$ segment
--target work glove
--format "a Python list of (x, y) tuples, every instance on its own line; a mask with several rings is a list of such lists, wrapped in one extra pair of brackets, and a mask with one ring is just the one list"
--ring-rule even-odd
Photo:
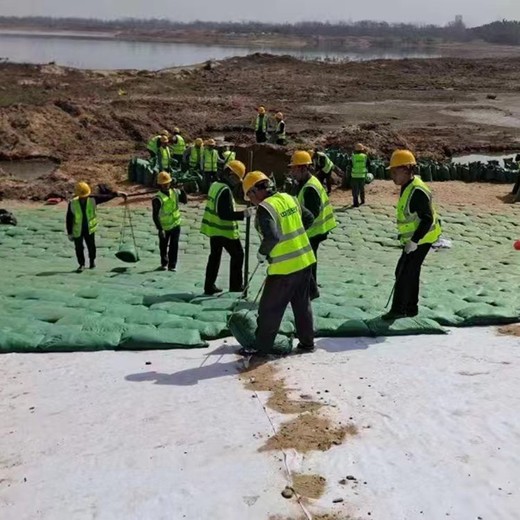
[(409, 254), (415, 252), (418, 248), (418, 244), (415, 242), (411, 241), (405, 244), (404, 250), (405, 254)]
[(254, 217), (255, 213), (255, 207), (253, 206), (249, 206), (251, 207), (247, 207), (244, 211), (244, 218), (249, 218)]
[(259, 250), (257, 253), (257, 259), (259, 264), (264, 264), (267, 260), (267, 255), (261, 254)]
[(73, 235), (71, 234), (69, 234), (68, 237), (69, 241), (73, 241), (74, 239)]

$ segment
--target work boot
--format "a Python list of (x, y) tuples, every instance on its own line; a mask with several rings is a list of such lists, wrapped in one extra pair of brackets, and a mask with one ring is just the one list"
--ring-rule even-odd
[(84, 268), (84, 266), (80, 265), (76, 270), (77, 273), (79, 273), (83, 272)]
[(387, 321), (393, 321), (407, 317), (407, 314), (403, 311), (396, 311), (392, 310), (382, 316), (381, 317), (382, 320)]
[(316, 349), (315, 345), (314, 344), (310, 346), (306, 346), (300, 343), (299, 343), (296, 348), (296, 351), (299, 353), (311, 353), (315, 351)]
[(167, 271), (168, 269), (169, 268), (165, 265), (162, 265), (156, 269), (159, 271)]
[(208, 296), (211, 296), (215, 294), (222, 293), (223, 291), (223, 290), (215, 286), (212, 287), (207, 289), (205, 289), (204, 294)]
[(94, 269), (96, 266), (95, 261), (90, 261), (89, 269), (90, 267), (90, 269)]
[(176, 272), (176, 267), (170, 267), (167, 269), (171, 272)]

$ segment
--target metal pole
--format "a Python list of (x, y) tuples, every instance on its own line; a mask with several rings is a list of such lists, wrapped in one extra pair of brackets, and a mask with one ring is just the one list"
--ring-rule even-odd
[[(244, 280), (249, 280), (249, 263), (250, 241), (250, 236), (251, 218), (247, 216), (246, 221), (246, 227), (245, 250), (244, 273)], [(251, 172), (253, 168), (253, 151), (250, 151), (249, 154), (248, 168), (248, 172)], [(247, 297), (249, 287), (247, 285), (244, 290), (244, 297)], [(249, 207), (251, 203), (247, 202), (247, 206)]]

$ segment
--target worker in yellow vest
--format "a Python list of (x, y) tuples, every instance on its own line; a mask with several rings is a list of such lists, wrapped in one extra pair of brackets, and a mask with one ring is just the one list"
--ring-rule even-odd
[(314, 340), (313, 319), (310, 296), (310, 287), (312, 275), (312, 267), (316, 260), (306, 232), (315, 219), (310, 212), (300, 206), (296, 198), (286, 193), (275, 193), (272, 189), (268, 177), (260, 171), (252, 171), (243, 178), (243, 190), (246, 197), (258, 208), (255, 220), (255, 226), (261, 237), (261, 243), (256, 257), (260, 263), (268, 262), (267, 275), (259, 304), (255, 346), (253, 350), (241, 349), (242, 354), (268, 355), (273, 352), (274, 342), (287, 307), (290, 303), (294, 314), (296, 332), (299, 341), (298, 350), (308, 352), (314, 350)]
[(207, 193), (212, 183), (216, 181), (217, 177), (219, 163), (224, 162), (219, 156), (216, 146), (216, 141), (213, 139), (209, 139), (205, 142), (202, 162), (203, 168), (203, 172), (206, 189), (204, 191)]
[(236, 160), (236, 152), (232, 151), (230, 145), (226, 145), (224, 150), (222, 153), (223, 160), (223, 164), (224, 168), (229, 162)]
[(245, 173), (245, 165), (239, 161), (231, 161), (226, 166), (219, 179), (211, 184), (200, 231), (210, 239), (210, 253), (207, 264), (204, 287), (204, 293), (209, 296), (222, 292), (216, 285), (223, 250), (225, 249), (230, 256), (229, 292), (243, 292), (243, 271), (244, 253), (240, 239), (238, 222), (253, 214), (253, 208), (248, 208), (244, 211), (236, 211), (233, 191)]
[(256, 138), (256, 143), (266, 143), (268, 140), (268, 129), (269, 131), (268, 117), (264, 106), (260, 106), (257, 110), (257, 115), (254, 122), (253, 127), (255, 132)]
[(286, 125), (284, 120), (284, 116), (282, 112), (277, 112), (275, 115), (276, 124), (273, 136), (273, 143), (284, 146), (287, 144), (286, 135)]
[(370, 166), (370, 161), (363, 144), (357, 143), (355, 146), (354, 152), (351, 157), (352, 164), (351, 177), (351, 181), (353, 201), (353, 207), (358, 207), (361, 205), (365, 204), (365, 187), (366, 179)]
[(169, 146), (169, 138), (165, 136), (161, 136), (159, 142), (159, 147), (157, 153), (155, 166), (157, 171), (171, 171), (171, 152)]
[[(293, 153), (290, 165), (291, 175), (296, 182), (296, 192), (300, 205), (312, 213), (313, 217), (313, 223), (307, 230), (307, 235), (317, 261), (312, 265), (313, 273), (313, 277), (317, 286), (317, 263), (319, 245), (328, 238), (328, 233), (334, 229), (337, 225), (335, 219), (333, 209), (326, 191), (322, 184), (312, 173), (312, 160), (310, 154), (306, 151), (299, 151)], [(319, 293), (316, 286), (312, 283), (311, 288), (311, 299), (318, 297)]]
[(178, 256), (178, 250), (181, 227), (181, 215), (179, 207), (179, 203), (187, 203), (187, 196), (183, 189), (171, 189), (172, 179), (169, 173), (163, 171), (158, 174), (157, 183), (159, 187), (159, 191), (152, 200), (152, 218), (158, 232), (160, 253), (161, 261), (160, 270), (176, 271)]
[(203, 143), (203, 139), (199, 138), (196, 138), (193, 144), (186, 149), (184, 154), (184, 158), (183, 162), (188, 164), (188, 170), (200, 173), (203, 171), (203, 163), (202, 165), (204, 148)]
[(88, 251), (90, 269), (96, 268), (96, 251), (95, 234), (98, 225), (96, 206), (117, 197), (122, 197), (126, 200), (127, 194), (123, 192), (112, 192), (96, 195), (91, 195), (91, 187), (85, 182), (78, 182), (75, 187), (74, 198), (69, 202), (66, 217), (66, 229), (69, 240), (74, 241), (76, 256), (78, 263), (77, 272), (82, 272), (85, 267), (84, 243)]
[(181, 136), (179, 128), (175, 127), (173, 130), (173, 136), (171, 137), (170, 144), (172, 159), (176, 162), (179, 167), (182, 166), (183, 162), (184, 153), (186, 149), (185, 139)]
[(397, 228), (400, 242), (403, 248), (403, 252), (400, 258), (395, 272), (396, 280), (391, 311), (382, 317), (387, 320), (393, 320), (405, 317), (415, 317), (418, 313), (419, 289), (421, 267), (431, 247), (439, 238), (442, 232), (440, 221), (432, 202), (432, 192), (416, 173), (417, 169), (416, 160), (412, 152), (408, 150), (397, 150), (392, 155), (389, 168), (392, 179), (396, 185), (401, 187), (400, 196), (396, 210)]
[(326, 187), (327, 194), (330, 195), (332, 188), (332, 172), (335, 172), (338, 176), (343, 177), (344, 173), (340, 168), (336, 166), (327, 154), (321, 150), (311, 151), (308, 152), (313, 160), (313, 164), (316, 174), (317, 179)]
[(167, 130), (162, 130), (160, 134), (156, 135), (149, 139), (147, 143), (147, 150), (149, 151), (151, 159), (155, 159), (159, 150), (160, 142), (161, 137), (165, 136), (164, 137), (168, 138), (168, 143), (171, 136), (170, 132)]

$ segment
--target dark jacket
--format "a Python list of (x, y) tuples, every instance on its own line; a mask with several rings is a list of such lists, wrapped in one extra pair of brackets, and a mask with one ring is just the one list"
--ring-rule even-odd
[[(84, 198), (80, 198), (79, 200), (82, 211), (83, 216), (82, 223), (82, 235), (88, 235), (88, 220), (86, 216), (86, 203), (88, 198), (93, 199), (97, 205), (107, 202), (118, 196), (114, 191), (113, 193), (94, 195)], [(71, 207), (71, 203), (69, 202), (66, 215), (66, 226), (67, 234), (72, 236), (73, 230), (74, 220), (74, 216)]]

